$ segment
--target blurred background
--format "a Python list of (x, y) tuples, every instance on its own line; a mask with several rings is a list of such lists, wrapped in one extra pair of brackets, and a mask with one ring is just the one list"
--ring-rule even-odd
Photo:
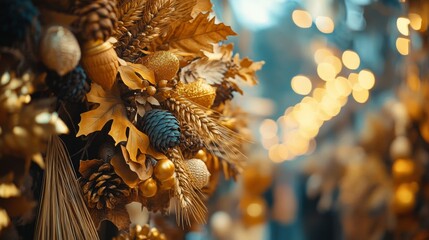
[(236, 183), (224, 181), (211, 199), (209, 224), (202, 231), (186, 234), (188, 239), (429, 239), (429, 117), (428, 40), (429, 1), (422, 0), (212, 0), (218, 19), (233, 27), (239, 36), (231, 39), (241, 56), (248, 56), (256, 61), (266, 61), (263, 69), (258, 72), (260, 81), (257, 87), (248, 88), (237, 102), (249, 114), (249, 128), (253, 134), (253, 143), (247, 151), (249, 166)]

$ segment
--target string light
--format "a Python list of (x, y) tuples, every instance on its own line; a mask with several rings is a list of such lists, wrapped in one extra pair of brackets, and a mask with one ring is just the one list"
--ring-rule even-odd
[(407, 55), (409, 54), (409, 50), (410, 40), (406, 38), (400, 37), (396, 39), (396, 47), (398, 51), (401, 55)]
[(402, 35), (408, 36), (409, 34), (409, 29), (408, 27), (410, 23), (410, 19), (402, 17), (399, 17), (397, 20), (397, 28)]
[(327, 34), (331, 33), (334, 31), (334, 27), (335, 27), (334, 23), (331, 18), (322, 16), (318, 16), (320, 17), (317, 17), (315, 22), (316, 24), (316, 26), (320, 32)]
[(342, 56), (342, 60), (345, 66), (349, 69), (354, 70), (358, 68), (360, 64), (360, 60), (359, 56), (356, 52), (349, 50), (347, 50), (343, 52)]
[(303, 28), (310, 28), (312, 25), (312, 18), (310, 14), (306, 11), (302, 10), (294, 10), (292, 14), (292, 19), (293, 21), (298, 27)]
[(291, 81), (291, 86), (294, 92), (301, 95), (306, 95), (310, 93), (312, 89), (312, 84), (309, 78), (305, 76), (299, 75), (294, 77), (293, 77)]

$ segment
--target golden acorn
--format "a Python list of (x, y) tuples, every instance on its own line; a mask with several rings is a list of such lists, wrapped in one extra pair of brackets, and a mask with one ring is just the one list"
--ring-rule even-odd
[(162, 159), (158, 161), (154, 168), (154, 172), (155, 176), (158, 180), (163, 181), (173, 176), (175, 169), (173, 162), (167, 159)]
[(47, 29), (42, 38), (40, 45), (40, 52), (42, 61), (48, 68), (53, 70), (57, 72), (60, 76), (64, 76), (67, 73), (74, 69), (78, 64), (81, 57), (81, 52), (78, 41), (70, 30), (61, 26), (52, 26)]
[(139, 185), (139, 188), (144, 197), (148, 197), (146, 198), (152, 197), (156, 195), (158, 189), (157, 184), (155, 180), (151, 178), (148, 179)]
[(191, 159), (183, 161), (185, 169), (186, 169), (189, 174), (192, 185), (197, 188), (200, 189), (207, 185), (209, 181), (210, 175), (210, 173), (207, 168), (205, 164), (202, 160), (194, 158), (195, 159)]
[(157, 82), (163, 80), (169, 80), (173, 79), (176, 75), (179, 69), (179, 61), (177, 57), (172, 53), (168, 51), (157, 51), (152, 54), (148, 55), (141, 59), (139, 63), (143, 64), (148, 68), (154, 71), (155, 77)]
[(91, 41), (86, 44), (83, 53), (82, 64), (87, 74), (90, 79), (104, 88), (104, 89), (109, 90), (111, 89), (115, 82), (119, 66), (118, 57), (111, 43), (106, 41), (102, 43), (96, 42)]
[(213, 105), (214, 100), (216, 96), (216, 90), (211, 85), (207, 84), (204, 80), (200, 79), (197, 79), (199, 80), (186, 84), (179, 83), (177, 86), (176, 91), (176, 92), (182, 96), (204, 107), (209, 108)]

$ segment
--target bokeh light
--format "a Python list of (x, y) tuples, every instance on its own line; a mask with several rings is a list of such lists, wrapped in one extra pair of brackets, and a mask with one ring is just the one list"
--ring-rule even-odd
[(291, 81), (291, 86), (294, 92), (301, 95), (306, 95), (310, 93), (312, 89), (312, 85), (311, 81), (308, 77), (300, 75), (293, 77)]
[(302, 10), (294, 10), (292, 14), (292, 19), (293, 21), (298, 27), (303, 28), (310, 28), (312, 25), (312, 18), (310, 14), (306, 11)]
[(354, 70), (358, 68), (360, 64), (360, 59), (359, 55), (355, 52), (350, 50), (347, 50), (343, 52), (342, 56), (342, 60), (345, 66), (349, 69)]

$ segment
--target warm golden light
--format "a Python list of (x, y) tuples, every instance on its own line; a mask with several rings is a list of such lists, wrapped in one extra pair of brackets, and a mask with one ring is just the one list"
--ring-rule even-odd
[(278, 127), (275, 121), (271, 119), (265, 119), (261, 124), (259, 128), (259, 131), (263, 138), (271, 138), (275, 136), (276, 136), (278, 128)]
[(316, 19), (315, 24), (316, 22), (316, 26), (320, 32), (328, 34), (333, 32), (334, 30), (334, 23), (331, 18), (322, 16), (318, 16)]
[(370, 89), (374, 86), (375, 82), (375, 78), (373, 73), (371, 71), (367, 70), (361, 70), (359, 73), (358, 77), (358, 81), (360, 86), (365, 89)]
[(261, 204), (259, 203), (252, 203), (248, 205), (246, 209), (247, 214), (251, 217), (256, 217), (260, 216), (263, 212), (263, 208)]
[(277, 136), (275, 136), (271, 138), (262, 138), (262, 147), (263, 145), (264, 149), (268, 149), (266, 150), (270, 149), (273, 146), (279, 143), (279, 140)]
[(415, 13), (410, 13), (409, 16), (410, 24), (411, 28), (413, 28), (415, 30), (420, 30), (422, 26), (422, 19), (420, 15)]
[(356, 52), (349, 50), (347, 50), (343, 52), (342, 56), (342, 60), (345, 66), (349, 69), (354, 70), (358, 68), (360, 64), (360, 60), (359, 56)]
[(353, 89), (352, 95), (356, 102), (360, 103), (364, 103), (368, 100), (369, 96), (369, 91), (366, 89)]
[(414, 173), (415, 169), (415, 165), (413, 161), (409, 159), (396, 159), (394, 163), (392, 169), (393, 167), (393, 173), (395, 177), (405, 177), (410, 176)]
[(271, 147), (270, 148), (268, 152), (268, 155), (271, 161), (278, 163), (283, 161), (283, 160), (279, 154), (278, 149), (278, 144), (275, 145)]
[(408, 27), (410, 23), (410, 19), (402, 17), (399, 17), (397, 20), (397, 28), (399, 32), (403, 35), (408, 36), (409, 34), (409, 29)]
[(312, 89), (312, 84), (309, 78), (305, 76), (299, 75), (294, 77), (293, 77), (291, 81), (291, 86), (294, 92), (301, 95), (306, 95), (310, 93)]
[(310, 14), (306, 11), (302, 10), (294, 10), (292, 14), (292, 19), (293, 21), (298, 27), (303, 28), (310, 28), (312, 25), (312, 18)]
[(414, 202), (415, 200), (414, 194), (412, 189), (407, 185), (406, 184), (402, 184), (396, 189), (395, 196), (395, 200), (404, 205), (408, 205)]
[(410, 40), (406, 38), (399, 37), (396, 41), (396, 47), (398, 51), (401, 55), (407, 55), (409, 54), (409, 50)]
[(314, 55), (314, 59), (317, 64), (319, 64), (327, 58), (327, 57), (332, 56), (332, 54), (331, 50), (330, 50), (326, 48), (321, 48), (317, 50)]
[(323, 62), (318, 65), (317, 70), (318, 76), (323, 80), (328, 81), (335, 78), (336, 74), (336, 71), (333, 65), (329, 63)]
[(344, 77), (339, 76), (341, 77), (337, 77), (334, 82), (334, 85), (337, 91), (340, 95), (345, 97), (350, 95), (352, 91), (352, 87), (349, 81)]
[(323, 60), (323, 62), (326, 62), (330, 64), (335, 68), (336, 74), (340, 73), (342, 69), (342, 64), (341, 60), (337, 57), (333, 55), (329, 55), (331, 56), (326, 56)]

